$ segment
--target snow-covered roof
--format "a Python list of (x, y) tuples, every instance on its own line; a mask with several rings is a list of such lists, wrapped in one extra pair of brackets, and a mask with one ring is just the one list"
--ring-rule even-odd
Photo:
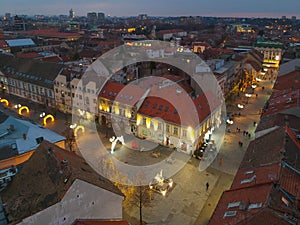
[[(31, 123), (31, 122), (19, 119), (9, 116), (6, 120), (1, 123), (0, 130), (0, 134), (4, 134), (0, 139), (0, 147), (10, 144), (10, 145), (15, 143), (19, 154), (22, 154), (32, 150), (34, 150), (38, 147), (40, 143), (37, 139), (47, 140), (51, 143), (56, 143), (65, 140), (65, 137), (62, 136), (48, 129), (43, 127), (40, 125)], [(10, 128), (13, 126), (13, 129)]]
[(5, 40), (10, 47), (15, 47), (30, 46), (34, 46), (35, 44), (32, 39), (28, 38), (24, 39), (19, 39)]

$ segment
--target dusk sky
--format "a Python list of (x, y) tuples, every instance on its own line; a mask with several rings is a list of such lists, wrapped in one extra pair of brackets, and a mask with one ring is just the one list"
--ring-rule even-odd
[(68, 15), (68, 11), (72, 8), (77, 16), (86, 16), (86, 12), (103, 12), (107, 15), (116, 16), (135, 16), (142, 13), (146, 13), (150, 16), (185, 16), (189, 15), (196, 16), (225, 16), (248, 17), (271, 17), (278, 18), (284, 15), (288, 17), (295, 16), (300, 19), (300, 0), (214, 0), (186, 0), (184, 1), (174, 0), (92, 0), (21, 0), (0, 0), (0, 15), (4, 15), (6, 12), (10, 12), (12, 15), (19, 14), (35, 15), (39, 14), (48, 15)]

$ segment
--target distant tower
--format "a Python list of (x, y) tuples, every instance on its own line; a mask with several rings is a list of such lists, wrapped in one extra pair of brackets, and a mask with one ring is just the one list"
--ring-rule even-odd
[(105, 14), (101, 12), (99, 12), (98, 15), (97, 20), (98, 18), (98, 22), (101, 24), (104, 23), (105, 19)]
[(73, 9), (70, 9), (69, 14), (69, 18), (73, 19), (75, 16), (75, 11), (74, 13)]
[(156, 26), (154, 25), (151, 31), (151, 34), (153, 38), (156, 38)]

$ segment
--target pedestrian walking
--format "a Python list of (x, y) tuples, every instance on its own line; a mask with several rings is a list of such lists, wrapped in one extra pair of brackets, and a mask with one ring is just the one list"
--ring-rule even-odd
[(223, 160), (223, 158), (220, 158), (219, 161), (219, 166), (222, 166)]
[(208, 181), (206, 184), (206, 191), (208, 191), (209, 185)]

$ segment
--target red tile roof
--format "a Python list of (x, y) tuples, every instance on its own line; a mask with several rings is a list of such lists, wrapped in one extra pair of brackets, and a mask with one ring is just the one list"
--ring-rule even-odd
[(282, 112), (288, 109), (295, 108), (300, 106), (300, 89), (296, 90), (286, 90), (274, 91), (271, 95), (263, 110), (262, 117), (272, 114)]
[(135, 85), (126, 85), (114, 82), (111, 82), (109, 80), (101, 90), (99, 96), (99, 97), (108, 99), (108, 100), (120, 102), (120, 103), (133, 106), (134, 105), (139, 101), (145, 92), (146, 90)]
[(51, 62), (55, 63), (62, 62), (62, 59), (58, 56), (48, 56), (50, 57), (45, 57), (40, 60), (46, 62)]
[(46, 29), (44, 30), (34, 30), (21, 32), (24, 34), (31, 35), (33, 35), (46, 37), (50, 37), (67, 38), (76, 37), (80, 37), (80, 34), (76, 33), (67, 33), (59, 32), (59, 30), (57, 29)]
[[(275, 163), (270, 165), (252, 168), (250, 170), (249, 168), (245, 169), (239, 169), (235, 177), (231, 186), (231, 189), (236, 189), (248, 187), (253, 186), (259, 184), (274, 182), (278, 180), (279, 176), (280, 169), (281, 167), (279, 163)], [(255, 179), (250, 179), (254, 177), (255, 175)]]
[[(266, 207), (270, 193), (272, 189), (273, 183), (258, 185), (247, 188), (226, 191), (224, 192), (209, 222), (209, 225), (237, 224), (242, 221), (247, 217), (249, 217), (255, 214), (260, 210), (265, 207)], [(236, 212), (230, 216), (226, 216), (225, 212)], [(255, 205), (250, 204), (258, 204), (256, 209)], [(229, 204), (231, 203), (237, 203), (235, 204)]]
[(180, 76), (178, 76), (170, 74), (165, 74), (161, 76), (164, 77), (162, 78), (168, 79), (174, 82), (178, 82), (176, 83), (178, 84), (189, 94), (193, 92), (193, 91), (192, 87), (188, 84), (186, 79)]
[(121, 220), (77, 220), (71, 225), (130, 225), (127, 221)]
[(256, 132), (274, 127), (274, 126), (278, 126), (283, 127), (288, 123), (288, 124), (291, 128), (295, 128), (300, 127), (300, 118), (294, 115), (290, 115), (282, 113), (278, 113), (280, 114), (274, 114), (262, 117), (256, 129)]
[(296, 89), (300, 89), (300, 70), (296, 70), (294, 71), (289, 73), (279, 77), (278, 76), (276, 82), (273, 88), (275, 90), (281, 90)]
[(263, 63), (264, 59), (264, 58), (263, 54), (254, 49), (253, 48), (250, 52), (251, 55), (257, 60), (262, 63)]
[[(101, 188), (119, 195), (123, 196), (122, 192), (110, 181), (97, 173), (88, 165), (84, 159), (72, 152), (60, 148), (46, 141), (43, 141), (31, 157), (24, 165), (16, 177), (14, 178), (9, 187), (1, 192), (1, 196), (3, 200), (7, 205), (6, 209), (10, 222), (14, 224), (25, 218), (57, 203), (60, 201), (76, 179), (79, 179)], [(64, 174), (60, 172), (62, 168), (62, 160), (67, 160), (67, 167), (65, 167)], [(22, 198), (15, 193), (22, 193)], [(53, 150), (49, 152), (50, 148)]]
[(299, 139), (294, 131), (287, 126), (286, 127), (286, 132), (289, 136), (291, 139), (295, 144), (300, 151), (300, 143)]
[(248, 60), (244, 63), (249, 64), (256, 70), (254, 71), (258, 71), (257, 72), (261, 70), (262, 68), (261, 64), (258, 63), (252, 60)]
[(9, 47), (6, 41), (4, 40), (0, 40), (0, 48), (8, 48)]
[(253, 215), (249, 217), (237, 224), (240, 225), (258, 225), (262, 224), (279, 225), (292, 225), (288, 221), (284, 219), (282, 215), (281, 215), (277, 212), (271, 209), (267, 208), (266, 208), (259, 211)]
[(257, 167), (268, 164), (280, 163), (283, 157), (282, 152), (285, 145), (284, 141), (285, 135), (285, 128), (277, 128), (277, 129), (267, 134), (257, 138), (250, 142), (247, 150), (241, 163), (240, 168), (250, 169)]
[[(206, 93), (205, 95), (201, 95), (193, 99), (184, 91), (182, 89), (175, 86), (169, 86), (161, 88), (156, 86), (152, 87), (150, 92), (138, 111), (138, 113), (148, 116), (153, 117), (158, 117), (166, 121), (174, 123), (179, 125), (186, 126), (196, 127), (203, 121), (220, 105), (220, 101), (215, 98), (211, 93)], [(207, 100), (207, 98), (211, 99), (212, 104), (210, 109)]]
[(290, 194), (291, 195), (300, 199), (300, 171), (296, 170), (298, 169), (293, 168), (287, 164), (284, 163), (281, 170), (280, 177), (280, 187)]
[(35, 52), (25, 52), (18, 54), (18, 57), (23, 58), (32, 58), (30, 59), (36, 58), (43, 57), (43, 56)]

